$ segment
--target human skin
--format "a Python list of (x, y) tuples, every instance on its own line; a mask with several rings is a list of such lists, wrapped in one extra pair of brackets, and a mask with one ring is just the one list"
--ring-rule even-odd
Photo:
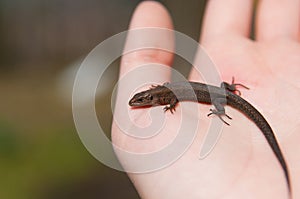
[[(293, 198), (300, 198), (300, 143), (300, 108), (299, 104), (300, 94), (300, 0), (264, 0), (259, 2), (255, 18), (255, 40), (249, 39), (251, 24), (253, 4), (253, 0), (228, 0), (225, 5), (222, 0), (210, 0), (207, 6), (203, 23), (201, 37), (199, 41), (216, 65), (222, 79), (230, 82), (233, 75), (239, 83), (247, 85), (251, 90), (241, 90), (243, 97), (257, 108), (267, 119), (276, 135), (289, 169), (291, 180)], [(231, 126), (224, 127), (220, 138), (212, 152), (204, 159), (199, 159), (200, 146), (205, 138), (211, 118), (207, 118), (205, 114), (199, 115), (200, 126), (194, 141), (182, 157), (169, 166), (150, 173), (139, 174), (127, 173), (142, 198), (205, 198), (288, 198), (288, 192), (283, 172), (279, 164), (259, 129), (248, 119), (238, 111), (226, 106), (226, 112), (234, 119), (230, 121)], [(125, 134), (114, 122), (112, 126), (112, 138), (113, 144), (129, 151), (144, 152), (156, 150), (169, 143), (177, 132), (178, 128), (176, 124), (180, 123), (181, 112), (179, 103), (175, 114), (166, 113), (166, 124), (159, 136), (146, 140), (135, 139)], [(129, 29), (152, 27), (173, 29), (171, 19), (166, 9), (159, 3), (152, 1), (144, 1), (136, 8), (131, 21)], [(152, 62), (172, 66), (173, 54), (157, 50), (144, 50), (124, 55), (121, 62), (120, 78), (140, 65)], [(129, 107), (122, 107), (128, 110), (134, 121), (148, 119), (140, 116), (147, 113), (149, 108), (134, 110)], [(204, 82), (196, 71), (192, 69), (188, 80)], [(156, 74), (163, 82), (170, 82), (170, 72)], [(201, 113), (208, 113), (211, 106), (200, 104), (198, 106)], [(117, 153), (121, 164), (125, 160)], [(127, 105), (129, 99), (116, 98), (119, 100), (125, 100)], [(114, 114), (119, 114), (120, 110), (116, 109)], [(143, 124), (147, 122), (139, 121)]]

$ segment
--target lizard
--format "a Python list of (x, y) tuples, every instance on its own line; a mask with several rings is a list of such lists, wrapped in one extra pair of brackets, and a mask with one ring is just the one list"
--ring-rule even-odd
[(290, 198), (291, 198), (291, 186), (288, 168), (285, 160), (280, 148), (277, 140), (270, 125), (260, 112), (248, 102), (240, 96), (241, 94), (237, 87), (237, 86), (241, 86), (247, 89), (250, 89), (242, 84), (234, 84), (234, 78), (232, 78), (232, 83), (222, 82), (220, 87), (219, 87), (198, 82), (179, 82), (165, 83), (161, 85), (152, 86), (150, 89), (137, 93), (130, 99), (129, 104), (132, 107), (147, 107), (165, 105), (164, 112), (169, 110), (172, 114), (175, 109), (176, 104), (181, 101), (193, 101), (201, 103), (210, 104), (214, 105), (215, 109), (210, 109), (210, 113), (206, 116), (214, 115), (218, 116), (225, 124), (230, 125), (221, 116), (225, 116), (229, 119), (233, 119), (225, 113), (224, 105), (228, 105), (238, 110), (248, 117), (249, 119), (253, 121), (263, 134), (279, 162), (283, 170), (287, 184)]

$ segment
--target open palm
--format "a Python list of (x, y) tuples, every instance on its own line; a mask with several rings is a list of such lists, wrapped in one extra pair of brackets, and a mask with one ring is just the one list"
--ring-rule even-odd
[[(299, 188), (300, 166), (299, 144), (300, 136), (300, 106), (298, 105), (300, 97), (300, 30), (300, 0), (291, 0), (283, 2), (263, 1), (259, 4), (256, 19), (256, 37), (255, 41), (249, 39), (252, 9), (252, 1), (229, 0), (225, 5), (218, 0), (209, 2), (205, 17), (200, 43), (204, 46), (209, 55), (217, 66), (223, 80), (231, 82), (231, 77), (235, 75), (237, 81), (248, 86), (251, 90), (242, 90), (242, 96), (259, 110), (266, 118), (276, 135), (289, 168), (293, 193), (293, 198), (300, 198)], [(193, 143), (183, 155), (171, 165), (158, 171), (142, 174), (128, 174), (142, 198), (278, 198), (288, 198), (287, 188), (283, 172), (278, 162), (259, 129), (247, 118), (241, 113), (227, 106), (225, 112), (233, 118), (230, 122), (231, 126), (224, 126), (220, 138), (212, 152), (204, 159), (199, 159), (200, 150), (208, 130), (211, 118), (205, 117), (211, 106), (198, 104), (200, 115), (185, 113), (188, 117), (199, 120), (198, 132)], [(148, 139), (136, 139), (125, 134), (114, 122), (112, 129), (112, 138), (114, 144), (126, 150), (138, 153), (145, 153), (159, 150), (171, 142), (179, 129), (182, 115), (181, 105), (190, 103), (185, 102), (178, 105), (175, 114), (166, 113), (166, 122), (160, 134)], [(156, 27), (172, 29), (171, 19), (163, 6), (155, 2), (148, 1), (140, 4), (133, 15), (130, 28)], [(141, 64), (152, 62), (171, 65), (172, 61), (172, 54), (156, 50), (145, 50), (125, 55), (122, 60), (120, 77)], [(131, 118), (141, 126), (149, 124), (148, 108), (132, 110), (128, 107)], [(162, 83), (170, 81), (170, 73), (155, 74), (161, 79)], [(190, 74), (190, 81), (202, 81), (197, 72), (193, 69)], [(120, 162), (125, 165), (124, 159), (118, 153)], [(118, 107), (113, 114), (119, 114)], [(117, 98), (117, 100), (130, 100)], [(164, 114), (162, 110), (159, 114)], [(164, 107), (155, 107), (161, 109)]]

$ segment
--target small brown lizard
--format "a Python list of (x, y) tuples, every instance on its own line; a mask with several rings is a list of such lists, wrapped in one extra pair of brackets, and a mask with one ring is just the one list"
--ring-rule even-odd
[[(266, 120), (259, 111), (248, 102), (239, 96), (240, 92), (236, 88), (236, 86), (241, 86), (248, 89), (248, 88), (241, 84), (235, 84), (233, 79), (231, 84), (224, 82), (218, 87), (197, 82), (184, 82), (166, 83), (162, 85), (154, 86), (148, 90), (135, 94), (129, 102), (129, 105), (133, 107), (142, 107), (151, 106), (168, 105), (164, 107), (164, 111), (170, 110), (172, 114), (178, 101), (196, 101), (202, 103), (213, 104), (215, 108), (210, 110), (211, 112), (208, 116), (213, 114), (218, 116), (223, 122), (229, 125), (221, 116), (225, 116), (230, 119), (232, 118), (225, 113), (224, 105), (228, 105), (240, 111), (256, 124), (256, 125), (261, 131), (270, 145), (284, 172), (290, 196), (291, 198), (291, 187), (288, 169), (284, 158), (272, 129)], [(237, 96), (235, 92), (239, 92)]]

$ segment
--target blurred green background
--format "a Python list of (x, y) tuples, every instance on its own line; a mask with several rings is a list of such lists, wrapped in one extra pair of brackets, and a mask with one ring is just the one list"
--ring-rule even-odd
[[(95, 198), (140, 198), (126, 174), (106, 167), (91, 156), (81, 142), (75, 129), (72, 116), (71, 103), (72, 86), (74, 75), (82, 59), (99, 43), (111, 36), (127, 29), (133, 11), (140, 1), (135, 0), (0, 0), (0, 85), (1, 96), (0, 111), (0, 198), (9, 199)], [(175, 29), (184, 33), (198, 41), (201, 20), (206, 2), (202, 0), (166, 0), (162, 2), (170, 12), (173, 18)], [(98, 94), (96, 106), (100, 123), (109, 136), (112, 117), (110, 107), (110, 96), (118, 75), (119, 60), (116, 60), (106, 72), (105, 79), (101, 79), (100, 86), (105, 87), (104, 92)], [(189, 65), (176, 56), (174, 66), (183, 69), (183, 65)], [(188, 69), (184, 69), (183, 73), (187, 74)]]

